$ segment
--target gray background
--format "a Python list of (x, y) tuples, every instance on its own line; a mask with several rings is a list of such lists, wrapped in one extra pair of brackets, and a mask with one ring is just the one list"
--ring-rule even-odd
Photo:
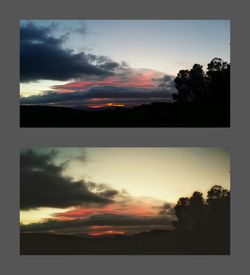
[[(169, 272), (173, 274), (226, 274), (247, 274), (247, 255), (249, 255), (247, 244), (249, 240), (248, 210), (249, 186), (249, 161), (248, 157), (249, 151), (249, 93), (247, 86), (249, 67), (249, 26), (247, 1), (231, 1), (221, 0), (199, 1), (189, 0), (167, 1), (125, 0), (57, 1), (50, 0), (30, 1), (26, 0), (18, 1), (7, 0), (0, 3), (1, 52), (1, 102), (0, 106), (1, 132), (1, 214), (1, 232), (0, 237), (1, 257), (0, 274), (61, 274), (82, 274), (165, 274)], [(230, 147), (231, 152), (232, 180), (231, 184), (232, 196), (232, 217), (231, 256), (225, 256), (19, 256), (19, 148), (24, 146), (146, 146), (203, 146)], [(19, 52), (19, 19), (46, 19), (149, 19), (231, 19), (232, 57), (231, 128), (219, 129), (212, 128), (202, 129), (183, 128), (139, 129), (90, 129), (86, 128), (78, 129), (19, 129), (19, 68), (18, 64)]]

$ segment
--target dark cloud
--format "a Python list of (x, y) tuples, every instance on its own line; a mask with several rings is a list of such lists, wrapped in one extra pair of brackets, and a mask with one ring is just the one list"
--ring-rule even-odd
[(127, 74), (132, 72), (130, 71), (133, 71), (128, 65), (126, 62), (123, 62), (119, 63), (114, 61), (108, 57), (106, 56), (97, 56), (92, 54), (88, 54), (88, 58), (89, 62), (90, 62), (102, 69), (106, 71), (113, 71), (127, 73)]
[(102, 196), (108, 198), (112, 198), (120, 194), (120, 192), (118, 190), (112, 189), (109, 185), (105, 184), (98, 184), (91, 182), (89, 182), (88, 185), (89, 190), (91, 190), (93, 192), (97, 193)]
[[(104, 77), (112, 74), (112, 70), (120, 64), (113, 62), (104, 57), (99, 57), (94, 55), (90, 55), (83, 52), (75, 53), (71, 50), (63, 47), (63, 44), (67, 38), (68, 34), (58, 37), (54, 37), (52, 34), (56, 25), (52, 24), (47, 27), (39, 27), (31, 23), (24, 24), (26, 25), (21, 25), (20, 30), (20, 78), (21, 82), (37, 81), (42, 79), (57, 80), (67, 80), (84, 77), (85, 76), (95, 76)], [(78, 31), (83, 31), (82, 28)]]
[(111, 198), (115, 196), (115, 192), (119, 193), (106, 185), (100, 185), (93, 183), (85, 182), (84, 180), (76, 181), (67, 176), (63, 175), (65, 164), (57, 165), (53, 162), (57, 151), (52, 151), (46, 154), (40, 154), (28, 149), (21, 151), (20, 159), (20, 208), (23, 210), (42, 207), (49, 207), (64, 208), (72, 206), (80, 206), (96, 204), (107, 204), (113, 202)]
[(172, 90), (163, 88), (151, 88), (153, 89), (146, 88), (132, 87), (128, 87), (108, 86), (105, 85), (101, 86), (94, 86), (84, 91), (73, 92), (69, 93), (63, 93), (51, 91), (45, 92), (41, 94), (37, 95), (33, 95), (28, 97), (22, 97), (20, 100), (21, 104), (39, 104), (58, 103), (70, 101), (77, 102), (83, 102), (88, 99), (97, 98), (123, 99), (151, 99), (156, 101), (160, 99), (168, 100), (172, 100)]
[(120, 64), (116, 62), (110, 61), (111, 62), (107, 62), (99, 66), (103, 69), (106, 70), (113, 70), (119, 67)]
[(50, 219), (43, 222), (26, 225), (21, 225), (21, 231), (26, 232), (41, 232), (61, 230), (69, 229), (74, 230), (84, 229), (84, 227), (95, 226), (139, 226), (143, 228), (148, 226), (152, 227), (163, 226), (169, 229), (172, 225), (172, 217), (167, 218), (163, 216), (150, 216), (152, 217), (144, 216), (125, 215), (106, 213), (104, 214), (95, 214), (83, 219), (66, 220), (62, 221), (54, 219)]
[(171, 90), (173, 91), (171, 92), (176, 92), (175, 83), (174, 81), (175, 77), (171, 75), (165, 75), (161, 78), (159, 78), (153, 79), (159, 83), (159, 85), (157, 86)]
[(159, 208), (159, 215), (166, 216), (171, 216), (171, 217), (175, 216), (175, 212), (174, 207), (175, 205), (172, 203), (167, 203), (169, 202), (165, 203), (161, 206)]

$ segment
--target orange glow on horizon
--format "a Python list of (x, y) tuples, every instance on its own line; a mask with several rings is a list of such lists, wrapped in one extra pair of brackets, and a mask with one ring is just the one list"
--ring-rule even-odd
[(125, 105), (126, 104), (122, 104), (116, 103), (118, 104), (114, 103), (102, 103), (104, 104), (94, 105), (90, 105), (87, 107), (95, 109), (107, 107), (124, 107)]
[(124, 231), (112, 230), (108, 230), (106, 231), (99, 231), (88, 233), (88, 235), (92, 236), (96, 236), (111, 235), (122, 235), (126, 233)]
[(100, 105), (89, 105), (88, 107), (93, 109), (97, 109), (102, 108), (106, 105), (104, 104)]

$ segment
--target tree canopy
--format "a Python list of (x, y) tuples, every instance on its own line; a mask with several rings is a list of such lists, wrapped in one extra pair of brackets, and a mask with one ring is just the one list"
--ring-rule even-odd
[(211, 101), (215, 102), (219, 104), (225, 103), (226, 105), (229, 101), (230, 95), (230, 64), (224, 61), (220, 58), (215, 57), (207, 66), (207, 71), (205, 72), (202, 66), (198, 64), (194, 64), (191, 70), (180, 70), (175, 79), (175, 86), (178, 92), (179, 93), (173, 94), (173, 98), (178, 102), (206, 102)]
[(221, 186), (215, 185), (208, 191), (206, 200), (203, 198), (203, 194), (199, 192), (195, 191), (191, 197), (183, 197), (179, 199), (175, 207), (175, 214), (177, 218), (177, 221), (174, 221), (174, 225), (177, 230), (188, 231), (208, 231), (206, 230), (215, 231), (222, 231), (229, 227), (230, 219), (230, 193), (227, 189), (223, 189)]

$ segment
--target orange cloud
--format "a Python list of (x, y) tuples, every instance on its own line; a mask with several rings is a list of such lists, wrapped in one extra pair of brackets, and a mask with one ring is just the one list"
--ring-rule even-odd
[(112, 235), (118, 235), (116, 234), (122, 235), (126, 233), (124, 231), (114, 230), (106, 230), (108, 231), (103, 231), (89, 232), (88, 235), (93, 236), (97, 236)]
[(124, 107), (125, 105), (126, 104), (116, 103), (105, 103), (101, 104), (97, 104), (91, 105), (91, 104), (87, 106), (94, 109), (96, 109), (106, 107)]
[(69, 220), (85, 218), (92, 214), (102, 214), (106, 213), (117, 214), (127, 215), (142, 216), (154, 216), (158, 214), (158, 210), (152, 203), (148, 202), (143, 203), (139, 202), (134, 202), (127, 205), (124, 205), (119, 203), (115, 203), (105, 206), (101, 208), (79, 208), (71, 210), (65, 212), (57, 213), (53, 214), (53, 216), (59, 220)]

